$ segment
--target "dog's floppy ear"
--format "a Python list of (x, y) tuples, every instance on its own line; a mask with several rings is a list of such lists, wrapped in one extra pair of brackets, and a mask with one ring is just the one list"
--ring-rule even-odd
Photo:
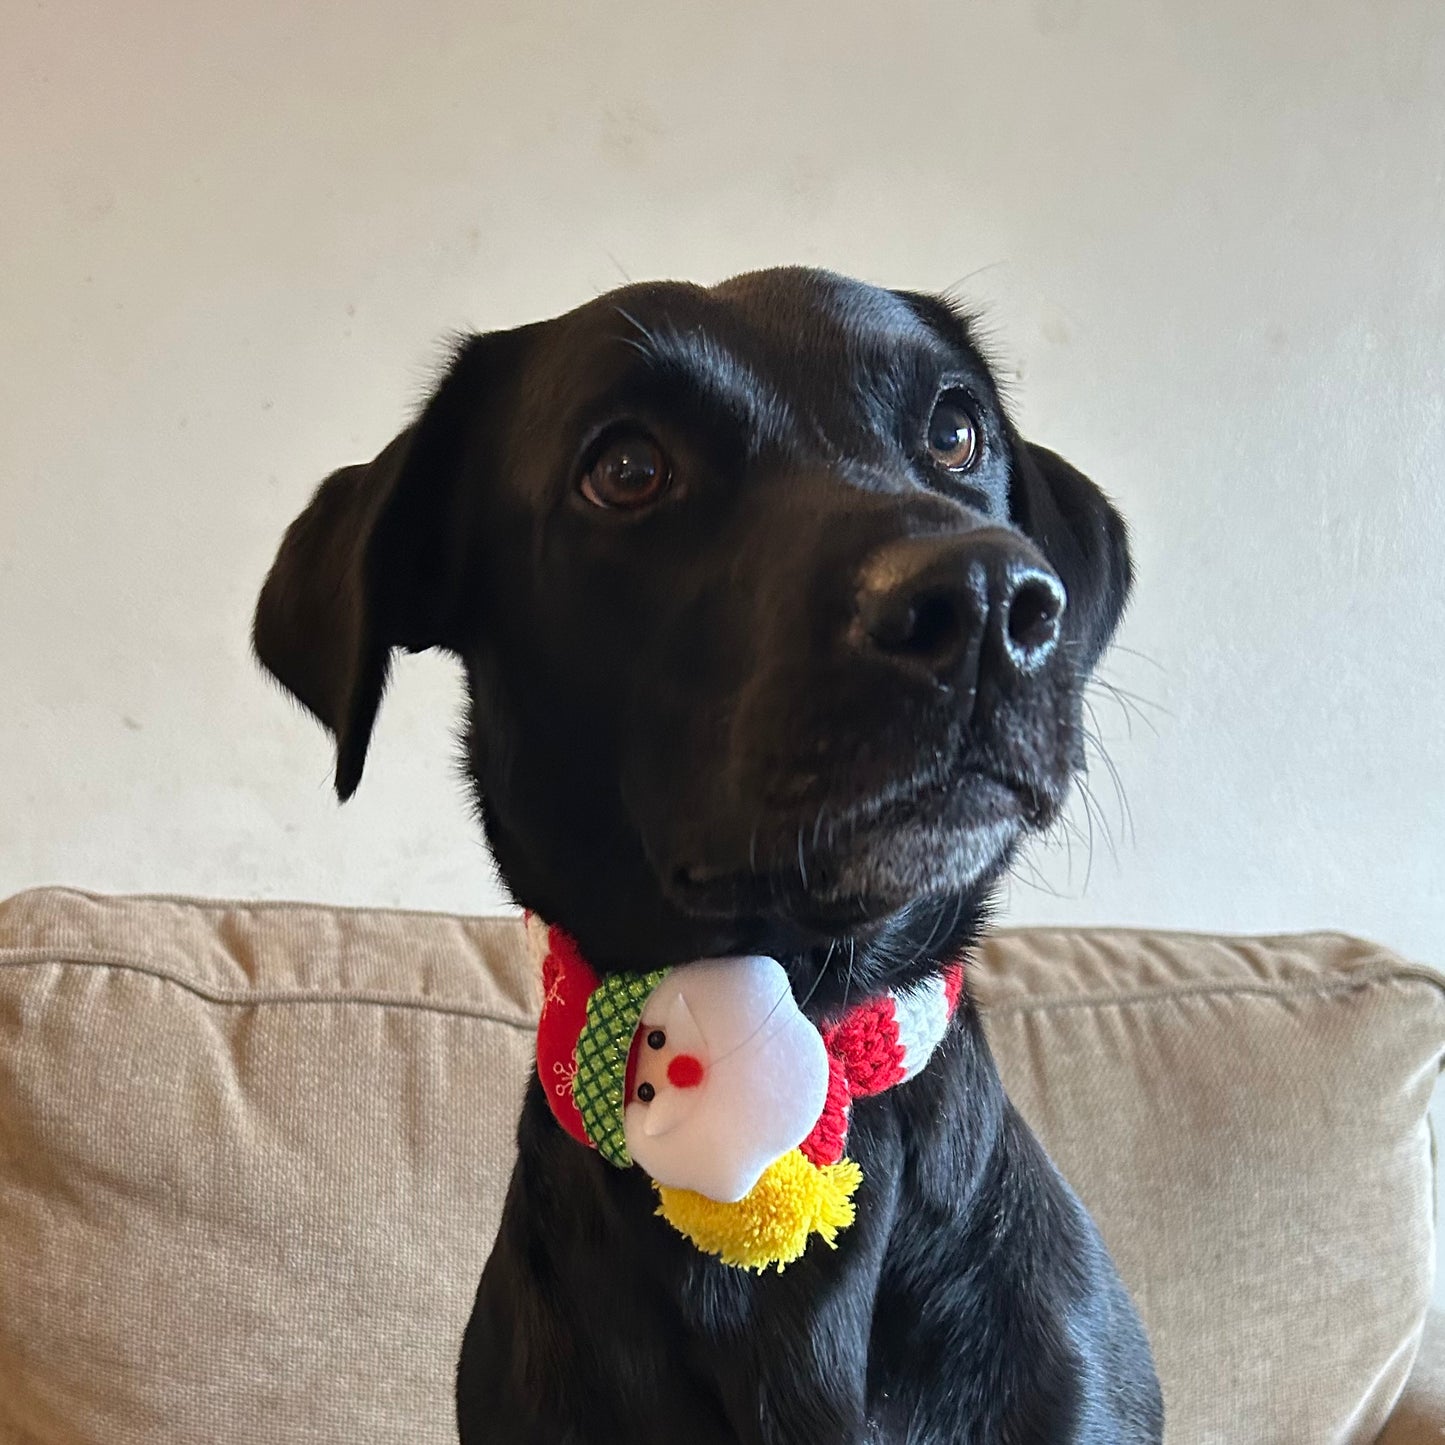
[(1097, 485), (1056, 453), (1015, 436), (1011, 438), (1014, 464), (1010, 495), (1011, 519), (1038, 545), (1063, 582), (1068, 599), (1065, 626), (1083, 668), (1091, 668), (1108, 643), (1120, 620), (1134, 580), (1126, 523)]
[(413, 651), (457, 645), (456, 598), (464, 559), (455, 532), (457, 486), (483, 413), (492, 409), (499, 372), (510, 359), (512, 332), (470, 338), (461, 347), (443, 381), (418, 418), (370, 463), (345, 467), (328, 477), (286, 534), (259, 597), (251, 636), (256, 653), (264, 667), (334, 734), (337, 752), (335, 788), (344, 801), (357, 787), (395, 646)]

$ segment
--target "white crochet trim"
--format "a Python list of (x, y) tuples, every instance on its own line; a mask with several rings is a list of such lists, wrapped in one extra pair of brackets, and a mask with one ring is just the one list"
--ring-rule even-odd
[(911, 1079), (926, 1066), (945, 1034), (950, 1017), (944, 975), (935, 974), (916, 985), (891, 994), (899, 1043), (903, 1049), (903, 1080)]

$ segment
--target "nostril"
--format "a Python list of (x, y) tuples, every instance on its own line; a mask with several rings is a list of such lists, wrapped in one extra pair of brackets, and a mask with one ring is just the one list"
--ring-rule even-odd
[(900, 649), (924, 657), (936, 657), (952, 653), (959, 645), (961, 628), (958, 607), (955, 600), (945, 595), (931, 595), (917, 599), (910, 609), (910, 624), (906, 641)]
[(1010, 648), (1022, 662), (1037, 662), (1047, 655), (1058, 635), (1060, 618), (1064, 608), (1064, 598), (1057, 585), (1042, 577), (1030, 577), (1020, 583), (1008, 604), (1006, 631)]
[(927, 662), (953, 654), (962, 646), (965, 625), (959, 600), (946, 589), (916, 592), (899, 589), (882, 595), (866, 594), (859, 607), (860, 621), (872, 645), (885, 654), (919, 659)]

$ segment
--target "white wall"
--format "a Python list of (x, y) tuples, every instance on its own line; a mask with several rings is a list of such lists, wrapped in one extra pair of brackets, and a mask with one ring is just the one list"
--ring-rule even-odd
[(265, 683), (247, 656), (248, 611), (280, 534), (324, 471), (379, 449), (423, 392), (449, 327), (506, 325), (566, 308), (630, 275), (717, 278), (740, 268), (796, 259), (913, 287), (960, 287), (984, 307), (1028, 427), (1110, 488), (1134, 523), (1141, 586), (1109, 678), (1146, 699), (1133, 728), (1106, 697), (1098, 709), (1134, 820), (1126, 829), (1107, 774), (1094, 785), (1120, 846), (1040, 852), (1040, 884), (1013, 886), (1010, 917), (1234, 929), (1349, 928), (1445, 964), (1445, 566), (1445, 11), (1437, 0), (1050, 0), (844, 6), (414, 3), (57, 3), (8, 14), (0, 78), (0, 835), (0, 893), (49, 880), (107, 889), (298, 896), (476, 910), (498, 902), (450, 760), (457, 681), (444, 661), (416, 659), (402, 669), (357, 802), (335, 808), (324, 736)]

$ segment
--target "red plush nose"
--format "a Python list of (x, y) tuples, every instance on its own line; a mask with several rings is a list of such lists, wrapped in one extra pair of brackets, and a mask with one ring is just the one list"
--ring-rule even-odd
[(700, 1060), (692, 1055), (683, 1053), (674, 1056), (669, 1062), (667, 1068), (667, 1078), (673, 1086), (682, 1089), (696, 1087), (703, 1081), (704, 1069)]

